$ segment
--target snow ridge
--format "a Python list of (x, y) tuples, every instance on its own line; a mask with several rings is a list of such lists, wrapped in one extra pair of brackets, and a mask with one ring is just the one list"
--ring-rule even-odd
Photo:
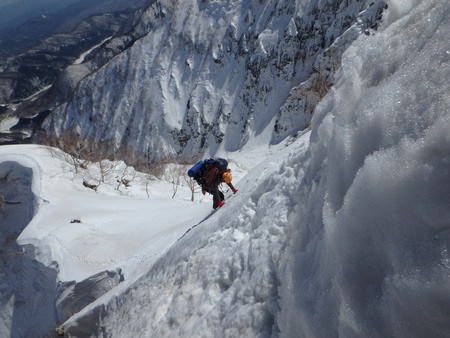
[[(79, 336), (88, 331), (93, 337), (102, 334), (119, 337), (128, 335), (147, 336), (212, 336), (223, 335), (233, 337), (244, 335), (251, 336), (270, 336), (279, 334), (277, 319), (280, 309), (278, 292), (281, 257), (285, 249), (287, 228), (295, 209), (294, 186), (303, 174), (302, 170), (292, 168), (307, 150), (306, 142), (287, 148), (258, 167), (240, 183), (247, 188), (229, 199), (225, 206), (185, 235), (141, 278), (122, 294), (118, 294), (108, 304), (97, 304), (97, 308), (80, 312), (64, 325), (65, 332), (72, 336)], [(286, 162), (281, 167), (273, 166), (273, 162)], [(136, 319), (126, 322), (121, 321), (124, 316)], [(275, 195), (271, 191), (282, 192)]]

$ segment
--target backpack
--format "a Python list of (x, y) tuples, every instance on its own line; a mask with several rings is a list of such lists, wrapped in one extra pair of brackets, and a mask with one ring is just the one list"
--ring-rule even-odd
[(222, 174), (227, 170), (228, 164), (226, 160), (222, 158), (215, 159), (209, 158), (211, 159), (205, 159), (204, 161), (200, 161), (195, 165), (188, 171), (188, 175), (196, 180), (199, 185), (205, 185), (210, 186), (213, 182), (217, 175)]
[(227, 160), (226, 160), (222, 158), (217, 158), (212, 164), (213, 166), (218, 168), (219, 169), (219, 173), (222, 174), (227, 170), (228, 164)]
[(192, 167), (188, 170), (188, 176), (193, 178), (200, 171), (204, 164), (204, 161), (200, 160)]

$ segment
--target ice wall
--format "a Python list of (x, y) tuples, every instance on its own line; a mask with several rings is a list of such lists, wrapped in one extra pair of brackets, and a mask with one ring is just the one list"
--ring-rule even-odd
[(364, 337), (407, 337), (443, 336), (449, 333), (450, 295), (450, 256), (448, 251), (450, 235), (450, 195), (447, 190), (450, 185), (450, 99), (450, 45), (448, 37), (450, 30), (450, 2), (438, 0), (418, 1), (391, 1), (383, 31), (370, 37), (361, 37), (345, 53), (335, 87), (317, 109), (313, 121), (310, 152), (305, 177), (298, 189), (299, 202), (297, 223), (292, 229), (292, 241), (284, 263), (285, 279), (282, 283), (282, 314), (279, 319), (282, 335), (286, 337)]

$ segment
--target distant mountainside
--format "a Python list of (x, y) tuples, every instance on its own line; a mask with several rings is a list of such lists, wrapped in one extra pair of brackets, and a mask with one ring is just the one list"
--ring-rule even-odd
[[(24, 32), (19, 31), (8, 39), (11, 46), (16, 46), (17, 50), (2, 50), (10, 56), (4, 61), (0, 75), (0, 102), (9, 103), (25, 99), (43, 88), (52, 84), (57, 77), (66, 67), (72, 63), (87, 49), (99, 43), (104, 39), (114, 34), (124, 22), (128, 19), (132, 12), (110, 13), (95, 15), (83, 20), (69, 32), (53, 34), (46, 38), (46, 21), (51, 22), (51, 18), (40, 18), (27, 23)], [(26, 33), (36, 27), (34, 36)], [(27, 45), (34, 41), (35, 45), (31, 47)], [(18, 48), (23, 43), (24, 50)], [(40, 33), (44, 38), (40, 40)], [(39, 33), (41, 26), (43, 30)], [(18, 43), (14, 44), (15, 39)]]
[[(108, 12), (136, 8), (144, 4), (147, 0), (132, 0), (128, 1), (124, 0), (2, 0), (0, 3), (0, 31), (1, 39), (10, 35), (15, 35), (15, 30), (27, 30), (33, 36), (35, 32), (28, 27), (30, 22), (37, 20), (43, 16), (52, 19), (52, 24), (58, 21), (64, 27), (69, 27), (82, 19), (94, 14), (99, 14)], [(39, 26), (39, 30), (44, 30), (45, 28)], [(63, 25), (67, 22), (69, 26)]]
[(32, 0), (2, 0), (0, 3), (0, 32), (13, 29), (19, 26), (24, 22), (28, 20), (39, 16), (42, 14), (54, 11), (65, 7), (79, 0), (38, 0), (40, 1)]
[[(35, 12), (44, 14), (38, 15), (16, 28), (0, 33), (0, 105), (0, 123), (9, 117), (8, 111), (14, 111), (15, 105), (30, 97), (34, 100), (34, 95), (52, 84), (65, 68), (76, 61), (80, 55), (101, 42), (106, 38), (113, 36), (138, 7), (143, 5), (147, 0), (135, 0), (131, 1), (121, 0), (80, 0), (75, 3), (56, 11), (50, 12)], [(24, 134), (6, 130), (7, 134), (2, 138), (7, 141), (14, 142), (24, 138)], [(6, 129), (1, 128), (0, 133)]]
[(46, 39), (54, 35), (62, 33), (68, 34), (75, 30), (81, 21), (86, 19), (91, 16), (107, 13), (122, 11), (132, 12), (137, 8), (143, 4), (146, 0), (136, 0), (125, 6), (125, 0), (113, 1), (115, 0), (67, 0), (50, 4), (44, 6), (46, 2), (38, 6), (41, 2), (34, 1), (29, 7), (33, 9), (32, 13), (28, 19), (24, 22), (20, 23), (9, 29), (0, 29), (0, 58), (3, 59), (16, 56), (21, 53), (26, 52), (27, 49), (37, 45)]
[(25, 102), (8, 116), (36, 117), (43, 112), (48, 115), (37, 133), (35, 124), (22, 125), (14, 130), (33, 136), (34, 142), (71, 133), (98, 149), (102, 146), (112, 152), (125, 151), (132, 160), (152, 161), (167, 158), (189, 159), (205, 152), (212, 155), (220, 151), (236, 151), (245, 146), (249, 141), (264, 144), (276, 143), (304, 129), (309, 124), (314, 108), (331, 86), (343, 52), (356, 37), (376, 29), (386, 5), (383, 0), (311, 1), (305, 5), (293, 2), (245, 0), (237, 1), (155, 1), (138, 11), (112, 39), (106, 42), (80, 64), (69, 66), (48, 91), (32, 102)]

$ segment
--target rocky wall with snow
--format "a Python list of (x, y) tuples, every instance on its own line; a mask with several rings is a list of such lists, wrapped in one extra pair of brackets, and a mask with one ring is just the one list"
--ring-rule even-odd
[[(360, 34), (376, 29), (385, 6), (384, 1), (311, 1), (307, 2), (231, 0), (221, 1), (154, 1), (139, 17), (135, 16), (125, 29), (129, 37), (135, 29), (137, 39), (130, 41), (130, 46), (102, 67), (73, 85), (76, 89), (63, 104), (54, 110), (42, 127), (48, 132), (59, 134), (67, 130), (74, 130), (84, 138), (110, 142), (111, 147), (131, 149), (147, 160), (153, 160), (180, 155), (186, 159), (207, 152), (213, 155), (219, 150), (234, 151), (242, 148), (250, 138), (259, 138), (261, 144), (273, 144), (303, 129), (309, 124), (314, 107), (331, 85), (343, 51)], [(77, 69), (73, 69), (71, 76), (76, 78)]]

